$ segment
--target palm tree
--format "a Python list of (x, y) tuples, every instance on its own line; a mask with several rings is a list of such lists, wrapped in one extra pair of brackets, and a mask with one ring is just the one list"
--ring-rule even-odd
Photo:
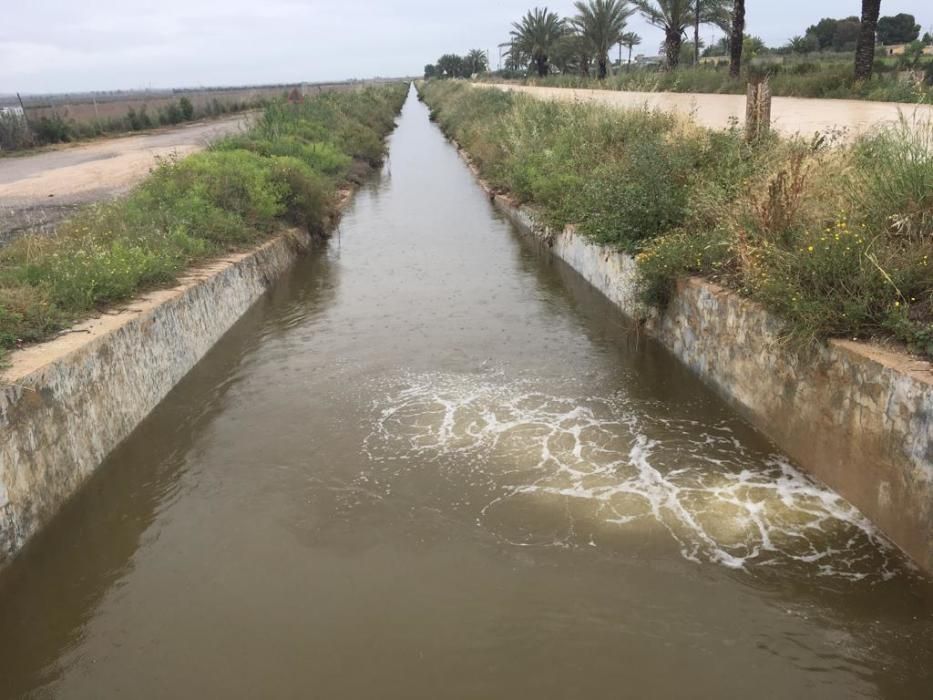
[[(692, 25), (696, 26), (696, 18), (697, 0), (632, 0), (649, 23), (663, 30), (665, 34), (665, 49), (668, 69), (676, 68), (679, 63), (681, 49), (686, 28)], [(701, 24), (712, 23), (722, 27), (724, 22), (723, 9), (725, 0), (702, 0), (699, 7), (699, 19)]]
[(510, 33), (513, 38), (513, 53), (530, 57), (536, 68), (539, 78), (547, 75), (549, 71), (548, 57), (554, 44), (564, 34), (564, 24), (558, 15), (545, 7), (532, 9), (522, 18), (521, 22), (514, 22)]
[(468, 52), (464, 59), (466, 70), (464, 71), (470, 75), (482, 73), (488, 69), (488, 64), (486, 52), (480, 49), (473, 49)]
[(628, 18), (634, 13), (634, 9), (630, 8), (627, 0), (578, 0), (573, 4), (579, 13), (570, 20), (571, 24), (589, 43), (596, 57), (598, 68), (598, 78), (603, 81), (607, 74), (608, 55), (610, 48), (621, 41)]
[(641, 44), (643, 39), (635, 32), (625, 32), (621, 38), (620, 45), (628, 48), (628, 65), (631, 65), (633, 48)]
[(714, 24), (727, 32), (732, 12), (732, 0), (694, 0), (693, 14), (694, 34), (694, 66), (699, 64), (701, 42), (699, 37), (701, 24)]
[(745, 0), (735, 0), (733, 9), (732, 18), (730, 40), (730, 77), (735, 78), (740, 77), (742, 54), (744, 42), (745, 20)]
[(862, 0), (862, 9), (860, 30), (857, 41), (855, 61), (855, 80), (866, 80), (871, 77), (873, 69), (875, 45), (876, 41), (876, 32), (880, 11), (881, 0)]
[(592, 49), (590, 43), (581, 34), (574, 32), (566, 32), (554, 45), (552, 49), (552, 62), (563, 74), (568, 74), (574, 71), (578, 71), (582, 77), (588, 77), (590, 63), (592, 59)]

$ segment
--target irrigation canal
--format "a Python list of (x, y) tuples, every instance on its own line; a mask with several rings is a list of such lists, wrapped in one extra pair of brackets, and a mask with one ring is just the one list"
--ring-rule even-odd
[(0, 697), (91, 697), (549, 698), (614, 697), (922, 698), (933, 688), (933, 587), (846, 502), (808, 479), (659, 347), (634, 333), (625, 319), (567, 268), (521, 237), (495, 210), (413, 94), (404, 109), (383, 173), (360, 191), (330, 244), (306, 258), (249, 312), (114, 454), (48, 529), (0, 577)]

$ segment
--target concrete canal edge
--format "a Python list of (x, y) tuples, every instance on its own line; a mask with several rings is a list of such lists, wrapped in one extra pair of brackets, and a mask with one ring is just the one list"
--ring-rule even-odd
[(148, 293), (122, 310), (81, 323), (60, 338), (13, 353), (10, 367), (0, 375), (0, 566), (8, 562), (57, 512), (119, 443), (125, 439), (224, 334), (313, 241), (308, 234), (292, 229), (248, 252), (227, 256), (190, 272), (175, 288)]
[(568, 227), (557, 233), (535, 222), (533, 211), (491, 191), (463, 150), (459, 151), (496, 206), (522, 230), (548, 246), (552, 254), (563, 260), (630, 318), (647, 318), (643, 327), (773, 441), (802, 468), (852, 503), (925, 571), (933, 573), (933, 364), (865, 343), (835, 340), (819, 348), (796, 350), (781, 342), (780, 321), (755, 303), (708, 281), (696, 278), (682, 280), (669, 307), (661, 314), (648, 312), (638, 301), (636, 262), (631, 256), (592, 242)]

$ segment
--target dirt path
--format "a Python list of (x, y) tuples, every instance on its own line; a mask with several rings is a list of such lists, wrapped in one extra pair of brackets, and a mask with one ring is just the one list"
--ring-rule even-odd
[(115, 138), (42, 152), (34, 155), (0, 159), (0, 244), (30, 230), (48, 230), (80, 206), (123, 194), (147, 175), (157, 157), (173, 154), (186, 155), (202, 149), (218, 137), (241, 130), (253, 116), (247, 113), (223, 119), (186, 125), (147, 134)]
[[(843, 137), (849, 138), (879, 124), (896, 121), (901, 114), (909, 118), (933, 121), (933, 106), (851, 100), (839, 100), (774, 97), (772, 107), (773, 128), (786, 135), (811, 135), (817, 132), (844, 131)], [(734, 120), (744, 124), (745, 96), (738, 95), (652, 92), (623, 92), (619, 91), (503, 85), (494, 85), (498, 89), (524, 92), (540, 98), (599, 103), (622, 108), (647, 106), (675, 112), (692, 118), (701, 125), (712, 128), (725, 128)]]

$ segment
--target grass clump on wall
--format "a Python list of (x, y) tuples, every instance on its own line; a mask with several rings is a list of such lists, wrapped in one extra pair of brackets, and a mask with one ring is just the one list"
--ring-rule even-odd
[(54, 236), (27, 236), (0, 250), (0, 354), (22, 344), (41, 340), (94, 309), (131, 298), (142, 290), (171, 284), (192, 263), (260, 242), (287, 222), (319, 235), (326, 231), (334, 215), (337, 191), (382, 161), (384, 141), (405, 98), (404, 85), (323, 94), (298, 104), (272, 104), (255, 126), (244, 133), (216, 143), (210, 150), (182, 159), (162, 159), (149, 177), (122, 200), (89, 207), (61, 225)]
[(437, 122), (466, 149), (494, 187), (534, 206), (546, 223), (559, 227), (572, 223), (583, 235), (637, 256), (644, 301), (661, 307), (669, 301), (678, 278), (693, 274), (706, 276), (764, 304), (786, 321), (787, 336), (803, 342), (829, 337), (894, 338), (920, 354), (933, 355), (933, 124), (901, 122), (864, 136), (852, 144), (831, 144), (823, 136), (808, 140), (771, 138), (749, 145), (738, 129), (708, 130), (661, 112), (553, 102), (445, 81), (428, 83), (421, 91)]

